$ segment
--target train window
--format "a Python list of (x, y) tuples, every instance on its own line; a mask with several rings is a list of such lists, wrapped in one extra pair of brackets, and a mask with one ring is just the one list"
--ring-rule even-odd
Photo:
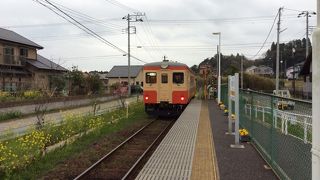
[(173, 83), (179, 84), (183, 84), (184, 82), (184, 73), (180, 72), (177, 72), (173, 73)]
[(168, 74), (164, 73), (165, 74), (161, 74), (161, 82), (164, 83), (168, 83)]
[(156, 83), (157, 81), (157, 74), (154, 72), (147, 72), (146, 75), (146, 83)]

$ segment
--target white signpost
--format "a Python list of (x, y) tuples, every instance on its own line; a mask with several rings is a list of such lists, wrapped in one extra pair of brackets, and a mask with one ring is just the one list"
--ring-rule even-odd
[(228, 134), (232, 134), (232, 102), (236, 103), (235, 104), (235, 110), (234, 108), (235, 116), (235, 128), (234, 126), (235, 133), (234, 131), (235, 139), (235, 143), (230, 145), (231, 148), (244, 148), (244, 145), (241, 145), (239, 142), (239, 73), (235, 73), (235, 75), (233, 76), (229, 76), (228, 81), (228, 106), (229, 110), (228, 117)]
[(320, 103), (319, 99), (320, 95), (320, 44), (320, 0), (317, 0), (317, 27), (313, 32), (312, 38), (313, 44), (312, 43), (313, 48), (312, 53), (312, 81), (313, 79), (312, 86), (312, 140), (312, 151), (311, 149), (312, 155), (312, 180), (319, 180), (320, 178), (320, 138), (319, 134), (320, 130), (320, 123), (319, 119), (320, 113), (319, 109), (320, 107)]

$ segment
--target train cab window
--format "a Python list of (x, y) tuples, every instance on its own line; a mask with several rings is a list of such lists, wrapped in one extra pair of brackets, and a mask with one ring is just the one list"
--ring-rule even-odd
[(164, 73), (165, 74), (161, 74), (161, 82), (164, 83), (168, 83), (168, 74)]
[(180, 72), (177, 72), (173, 73), (173, 83), (178, 84), (183, 84), (184, 82), (184, 73)]
[(146, 75), (146, 83), (157, 83), (157, 73), (153, 72), (147, 72)]

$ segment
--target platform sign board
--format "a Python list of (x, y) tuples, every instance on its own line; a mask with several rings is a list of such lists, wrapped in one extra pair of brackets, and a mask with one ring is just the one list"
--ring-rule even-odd
[[(228, 117), (228, 134), (233, 134), (235, 135), (235, 144), (233, 144), (229, 145), (233, 148), (244, 148), (244, 146), (239, 143), (239, 74), (237, 73), (236, 72), (234, 76), (228, 76), (228, 87), (229, 93), (228, 91), (229, 96), (228, 101), (228, 106), (229, 110)], [(232, 124), (233, 126), (232, 113), (234, 111), (235, 121), (234, 122), (234, 127), (235, 131), (236, 132), (232, 133)], [(234, 105), (234, 110), (232, 109), (232, 104), (234, 101), (235, 107)]]
[(236, 81), (235, 83), (236, 79), (235, 76), (230, 76), (230, 86), (229, 90), (230, 88), (229, 95), (232, 100), (234, 100), (234, 99), (236, 95), (236, 91), (235, 93), (236, 89), (235, 85)]

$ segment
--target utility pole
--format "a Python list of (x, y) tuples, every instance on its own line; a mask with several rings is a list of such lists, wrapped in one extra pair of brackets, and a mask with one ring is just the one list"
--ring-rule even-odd
[(319, 110), (320, 106), (320, 100), (319, 102), (320, 94), (320, 0), (317, 0), (317, 28), (313, 31), (312, 38), (313, 43), (312, 58), (312, 85), (312, 147), (311, 151), (312, 155), (312, 180), (316, 180), (320, 179), (320, 138), (319, 134), (320, 130), (320, 120), (319, 122), (320, 112)]
[(127, 20), (128, 28), (127, 26), (128, 40), (128, 95), (130, 98), (131, 92), (131, 71), (130, 73), (131, 69), (130, 71), (131, 66), (130, 59), (130, 14), (128, 14), (127, 17), (128, 17)]
[(219, 69), (218, 67), (218, 103), (220, 103), (221, 99), (221, 32), (216, 32), (211, 34), (216, 35), (220, 36), (219, 37), (219, 42), (218, 55), (219, 59), (218, 64)]
[(243, 82), (243, 54), (241, 57), (241, 89), (245, 88), (244, 87)]
[(309, 53), (309, 17), (311, 17), (311, 15), (316, 15), (316, 12), (310, 11), (302, 11), (302, 12), (298, 14), (298, 18), (303, 17), (301, 16), (305, 16), (306, 18), (306, 58), (308, 57)]
[[(123, 19), (127, 20), (127, 25), (128, 25), (127, 29), (128, 41), (128, 55), (127, 53), (128, 59), (128, 96), (132, 95), (131, 94), (131, 72), (130, 67), (131, 69), (130, 62), (130, 34), (136, 34), (136, 30), (135, 26), (130, 26), (131, 21), (132, 22), (136, 22), (140, 21), (143, 22), (142, 18), (141, 17), (146, 15), (143, 13), (139, 13), (139, 12), (132, 15), (128, 14), (128, 15), (122, 18)], [(130, 32), (130, 28), (133, 28), (134, 30), (134, 32)]]
[(309, 31), (309, 13), (307, 10), (306, 15), (306, 59), (307, 59), (309, 52), (309, 37), (308, 39)]
[(276, 94), (278, 94), (279, 88), (279, 59), (280, 47), (279, 43), (280, 41), (279, 37), (280, 39), (280, 32), (281, 16), (281, 12), (283, 8), (281, 8), (283, 7), (279, 8), (278, 13), (278, 17), (279, 17), (278, 21), (277, 25), (278, 23), (277, 32), (277, 46), (276, 61)]
[(218, 56), (219, 52), (219, 45), (217, 45), (217, 61), (216, 65), (217, 67), (216, 74), (217, 80), (216, 84), (217, 82), (217, 88), (216, 91), (217, 89), (216, 93), (217, 97), (218, 97), (218, 79), (219, 65), (218, 66), (219, 62)]

